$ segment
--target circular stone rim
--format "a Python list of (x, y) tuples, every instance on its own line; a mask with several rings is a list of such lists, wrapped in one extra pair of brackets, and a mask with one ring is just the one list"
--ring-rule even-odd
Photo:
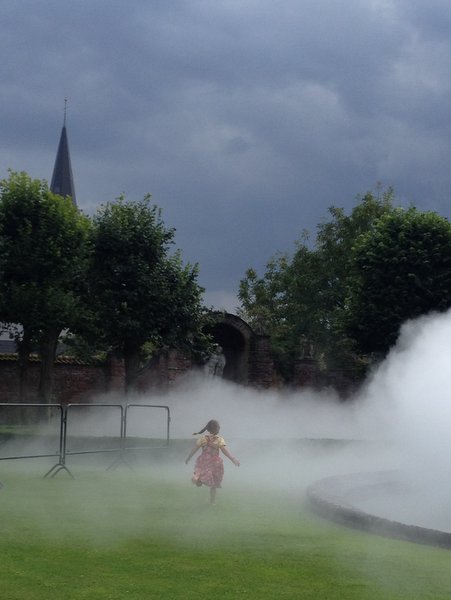
[(328, 477), (315, 482), (308, 487), (306, 492), (309, 505), (315, 513), (331, 521), (350, 527), (386, 537), (451, 549), (451, 533), (419, 526), (411, 525), (381, 517), (364, 511), (353, 505), (350, 499), (353, 491), (371, 490), (373, 488), (396, 485), (396, 471), (382, 471), (384, 472), (365, 473)]

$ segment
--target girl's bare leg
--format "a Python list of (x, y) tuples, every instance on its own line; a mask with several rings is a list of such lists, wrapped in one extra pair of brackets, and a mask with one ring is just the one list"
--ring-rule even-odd
[(215, 503), (216, 495), (217, 488), (213, 487), (211, 487), (210, 490), (210, 503), (213, 504)]

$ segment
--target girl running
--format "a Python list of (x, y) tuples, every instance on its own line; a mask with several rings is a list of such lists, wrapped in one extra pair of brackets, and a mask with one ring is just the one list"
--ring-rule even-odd
[(199, 438), (184, 463), (187, 464), (195, 453), (201, 448), (203, 450), (196, 460), (192, 482), (199, 487), (203, 485), (210, 487), (210, 503), (215, 504), (216, 493), (217, 489), (221, 487), (224, 471), (223, 461), (219, 453), (219, 450), (237, 466), (241, 466), (239, 460), (232, 456), (226, 447), (225, 441), (219, 434), (220, 426), (217, 420), (210, 420), (205, 427), (193, 435), (203, 434), (206, 430), (208, 433)]

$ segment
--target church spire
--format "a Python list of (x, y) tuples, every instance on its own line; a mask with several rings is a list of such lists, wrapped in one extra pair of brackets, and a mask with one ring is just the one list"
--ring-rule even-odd
[(68, 140), (66, 126), (67, 104), (67, 98), (65, 98), (63, 127), (62, 129), (55, 162), (50, 188), (53, 193), (63, 196), (70, 196), (74, 204), (76, 204), (75, 190), (74, 185), (70, 157)]

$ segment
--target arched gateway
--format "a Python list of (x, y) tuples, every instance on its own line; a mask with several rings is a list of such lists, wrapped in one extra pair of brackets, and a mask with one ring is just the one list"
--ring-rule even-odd
[[(220, 377), (241, 384), (267, 388), (274, 384), (274, 365), (268, 336), (255, 333), (251, 327), (241, 318), (233, 314), (221, 312), (210, 313), (208, 323), (205, 327), (205, 332), (211, 335), (214, 343), (221, 347), (223, 356)], [(177, 380), (181, 376), (193, 369), (199, 370), (199, 365), (193, 365), (187, 357), (174, 350), (157, 357), (152, 361), (150, 368), (145, 370), (139, 379), (139, 389), (144, 390), (151, 385), (162, 385)], [(209, 369), (204, 369), (207, 377)]]
[(225, 358), (225, 364), (223, 372), (223, 378), (240, 383), (248, 384), (249, 378), (249, 361), (251, 354), (251, 348), (254, 334), (250, 326), (240, 318), (232, 314), (226, 313), (219, 313), (213, 315), (213, 323), (206, 327), (206, 332), (212, 336), (215, 343), (221, 347)]
[(274, 381), (274, 365), (268, 336), (255, 333), (253, 329), (242, 318), (230, 313), (219, 312), (211, 314), (211, 321), (204, 330), (212, 336), (215, 343), (220, 346), (225, 357), (225, 364), (223, 372), (223, 378), (237, 383), (254, 385), (260, 387), (270, 387)]

